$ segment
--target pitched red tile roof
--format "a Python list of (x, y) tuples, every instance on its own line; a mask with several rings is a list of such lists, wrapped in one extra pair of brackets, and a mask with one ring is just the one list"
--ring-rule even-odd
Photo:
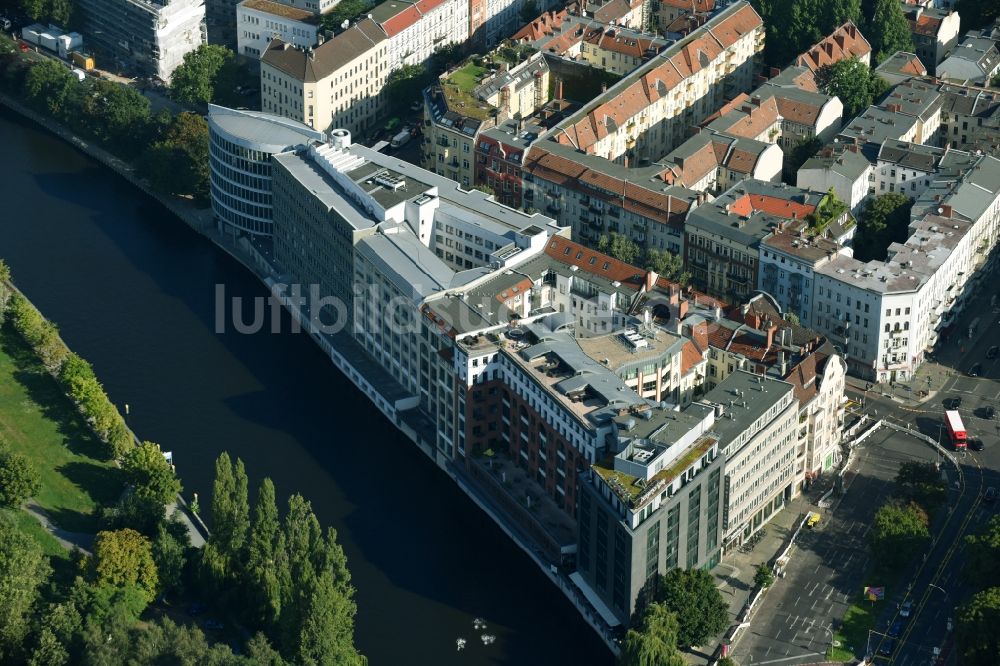
[(644, 286), (647, 271), (618, 260), (612, 257), (560, 236), (554, 236), (549, 239), (545, 252), (556, 261), (572, 266), (576, 266), (581, 271), (603, 277), (608, 280), (620, 282), (624, 286), (637, 291)]
[(914, 20), (911, 17), (908, 21), (912, 32), (925, 36), (936, 37), (940, 30), (942, 20), (925, 14), (922, 14)]
[(596, 28), (588, 31), (583, 37), (583, 41), (597, 46), (605, 50), (623, 54), (629, 56), (639, 58), (643, 57), (648, 49), (653, 48), (653, 39), (642, 37), (624, 36), (613, 29), (607, 30)]
[(421, 19), (422, 15), (415, 5), (410, 5), (382, 23), (381, 26), (388, 36), (391, 38), (399, 34), (406, 29), (414, 25)]
[(681, 376), (686, 375), (695, 366), (703, 361), (704, 357), (695, 344), (691, 340), (686, 340), (681, 351)]
[(816, 205), (804, 204), (768, 195), (752, 194), (746, 194), (730, 204), (729, 210), (741, 216), (748, 216), (754, 211), (759, 211), (771, 215), (787, 219), (802, 219), (807, 215), (815, 211)]
[(630, 182), (626, 182), (606, 174), (592, 170), (576, 162), (548, 152), (542, 146), (532, 146), (523, 165), (533, 176), (582, 192), (639, 215), (663, 223), (682, 218), (690, 207), (687, 201)]
[(661, 5), (689, 11), (693, 13), (708, 12), (713, 11), (715, 7), (715, 0), (660, 0)]
[(851, 21), (847, 21), (832, 33), (797, 58), (795, 64), (799, 66), (803, 66), (815, 71), (824, 66), (855, 56), (861, 58), (871, 53), (871, 47), (855, 24)]
[(653, 103), (665, 96), (685, 79), (711, 65), (725, 49), (753, 30), (763, 25), (760, 16), (747, 4), (714, 25), (707, 31), (683, 45), (663, 62), (642, 75), (573, 124), (565, 127), (558, 137), (559, 142), (588, 152), (596, 142), (623, 127), (633, 118)]
[(562, 10), (544, 13), (526, 25), (514, 34), (511, 38), (514, 42), (527, 41), (535, 41), (553, 33), (562, 26), (563, 22), (569, 17), (569, 9), (562, 9)]

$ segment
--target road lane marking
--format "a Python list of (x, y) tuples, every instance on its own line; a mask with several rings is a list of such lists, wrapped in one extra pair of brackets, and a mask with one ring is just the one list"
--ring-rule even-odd
[(773, 664), (790, 661), (823, 654), (819, 652), (809, 652), (795, 656), (791, 656), (783, 658), (766, 661), (755, 662), (760, 666), (764, 666), (767, 664)]

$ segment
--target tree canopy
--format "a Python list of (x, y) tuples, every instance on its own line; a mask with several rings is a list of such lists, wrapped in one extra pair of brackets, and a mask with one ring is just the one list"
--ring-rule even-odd
[(633, 264), (639, 256), (641, 250), (638, 245), (627, 236), (612, 231), (610, 235), (602, 235), (598, 241), (598, 250), (607, 254), (618, 260), (629, 264)]
[(861, 14), (861, 0), (751, 0), (754, 6), (762, 17), (767, 28), (767, 38), (765, 44), (765, 60), (769, 65), (781, 68), (786, 66), (795, 58), (847, 20), (860, 24)]
[(1000, 587), (991, 587), (977, 593), (958, 611), (956, 637), (962, 657), (962, 664), (970, 666), (995, 666), (1000, 650), (1000, 631), (996, 631), (1000, 623)]
[(619, 666), (683, 666), (684, 661), (677, 648), (679, 626), (676, 614), (668, 610), (664, 604), (654, 602), (649, 605), (644, 612), (640, 626), (636, 629), (629, 629), (622, 645), (622, 651), (618, 662)]
[(928, 528), (929, 520), (926, 512), (916, 503), (904, 503), (896, 501), (885, 504), (876, 513), (869, 537), (873, 553), (881, 566), (888, 569), (897, 568), (905, 564), (917, 553), (923, 549), (930, 536)]
[(25, 456), (11, 450), (9, 446), (0, 440), (0, 504), (9, 507), (19, 507), (24, 501), (38, 493), (40, 489), (40, 476)]
[(905, 502), (914, 502), (930, 513), (937, 509), (946, 499), (946, 485), (941, 472), (935, 464), (913, 461), (909, 461), (902, 464), (895, 480), (894, 496)]
[(887, 193), (868, 200), (859, 221), (859, 233), (854, 242), (854, 257), (860, 261), (879, 260), (885, 259), (889, 244), (893, 242), (902, 242), (906, 240), (912, 205), (912, 201), (901, 193)]
[(40, 546), (26, 534), (20, 532), (8, 516), (0, 514), (0, 662), (16, 663), (23, 650), (25, 638), (29, 632), (32, 609), (39, 595), (39, 590), (49, 576), (50, 568)]
[(651, 248), (646, 251), (645, 260), (645, 268), (667, 279), (678, 283), (685, 287), (690, 280), (691, 274), (685, 271), (682, 257), (666, 250), (659, 250), (655, 248)]
[(236, 101), (233, 97), (235, 87), (241, 79), (240, 66), (233, 52), (224, 46), (212, 44), (203, 44), (195, 50), (185, 54), (182, 64), (177, 67), (172, 75), (169, 92), (171, 97), (179, 102), (200, 108), (210, 102), (215, 102), (232, 105)]
[(122, 459), (122, 467), (125, 473), (127, 482), (131, 485), (138, 496), (149, 499), (164, 505), (174, 502), (181, 489), (181, 484), (172, 467), (165, 459), (159, 445), (146, 441), (126, 452)]
[(134, 587), (142, 593), (147, 603), (154, 598), (158, 587), (158, 575), (152, 552), (151, 541), (146, 537), (131, 528), (114, 531), (103, 531), (98, 533), (95, 539), (91, 568), (93, 580), (99, 586), (107, 586), (119, 588)]
[(970, 579), (986, 587), (993, 587), (1000, 586), (1000, 515), (994, 515), (982, 530), (965, 538), (968, 548), (967, 555), (969, 563), (967, 570)]
[(821, 67), (816, 73), (817, 85), (826, 93), (837, 96), (843, 104), (845, 118), (853, 118), (866, 109), (885, 93), (888, 88), (888, 83), (878, 75), (867, 65), (853, 55), (851, 58), (840, 60), (835, 63)]
[(901, 3), (897, 0), (874, 0), (873, 14), (867, 24), (866, 36), (871, 44), (874, 64), (880, 63), (898, 51), (915, 52), (910, 26), (903, 11)]
[(993, 0), (958, 0), (956, 10), (959, 14), (961, 22), (960, 33), (963, 34), (971, 29), (978, 29), (986, 27), (1000, 17), (1000, 4)]
[(662, 603), (666, 610), (676, 614), (678, 621), (677, 646), (683, 649), (701, 645), (724, 630), (728, 621), (728, 608), (719, 591), (711, 574), (703, 569), (692, 569), (688, 570), (675, 568), (663, 575), (654, 593), (653, 601)]

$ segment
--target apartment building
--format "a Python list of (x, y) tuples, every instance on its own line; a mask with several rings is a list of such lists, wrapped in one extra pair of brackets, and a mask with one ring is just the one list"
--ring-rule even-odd
[(848, 203), (852, 213), (856, 216), (869, 195), (877, 192), (874, 177), (875, 168), (856, 144), (831, 144), (826, 146), (815, 156), (808, 159), (799, 169), (796, 175), (796, 183), (797, 187), (820, 192), (826, 192), (832, 189), (840, 200)]
[(278, 39), (272, 40), (261, 58), (260, 76), (262, 110), (302, 122), (320, 131), (342, 127), (358, 135), (381, 125), (385, 102), (383, 88), (391, 70), (388, 58), (389, 42), (383, 30), (373, 20), (365, 19), (315, 48), (297, 48)]
[(909, 23), (917, 56), (933, 76), (937, 67), (955, 47), (958, 42), (960, 23), (959, 13), (950, 9), (939, 9), (916, 6), (904, 8), (904, 13)]
[(80, 29), (106, 69), (122, 70), (144, 77), (153, 77), (168, 83), (173, 72), (183, 61), (185, 55), (195, 50), (206, 41), (204, 0), (173, 0), (161, 2), (147, 2), (136, 0), (81, 0), (78, 4)]
[(468, 20), (467, 36), (476, 50), (492, 49), (518, 30), (525, 22), (523, 14), (527, 7), (541, 14), (555, 9), (560, 5), (553, 0), (543, 0), (539, 2), (532, 0), (469, 0), (467, 12)]
[(259, 59), (272, 39), (278, 39), (285, 43), (297, 47), (307, 48), (316, 46), (318, 42), (319, 16), (315, 13), (272, 0), (244, 0), (236, 6), (237, 53), (248, 58)]
[(282, 117), (251, 111), (230, 109), (210, 104), (208, 108), (210, 189), (213, 213), (221, 231), (225, 233), (267, 237), (273, 233), (272, 160), (273, 156), (316, 141), (325, 141), (327, 136), (302, 124)]
[(496, 126), (480, 131), (476, 139), (474, 174), (474, 183), (491, 188), (497, 200), (506, 205), (519, 209), (525, 206), (522, 170), (526, 153), (531, 144), (546, 129), (533, 121), (523, 122), (508, 120)]
[(782, 70), (759, 87), (750, 96), (750, 101), (773, 99), (780, 117), (779, 133), (774, 141), (788, 154), (800, 142), (817, 138), (824, 142), (832, 140), (841, 125), (844, 106), (838, 97), (827, 95), (818, 91), (813, 73), (806, 67), (791, 66)]
[(452, 43), (463, 43), (468, 39), (469, 13), (470, 3), (464, 0), (389, 0), (374, 7), (367, 15), (384, 31), (389, 43), (387, 61), (390, 70), (406, 65), (418, 65), (428, 60), (435, 50)]
[(918, 199), (931, 185), (932, 181), (956, 179), (966, 170), (973, 168), (978, 160), (977, 156), (967, 152), (906, 142), (886, 141), (881, 146), (873, 173), (875, 194), (880, 194), (896, 192), (905, 194), (912, 199)]
[(997, 46), (997, 40), (983, 31), (972, 30), (968, 32), (950, 55), (938, 65), (936, 73), (939, 78), (969, 85), (989, 86), (994, 77), (1000, 72), (1000, 51)]
[(1000, 218), (1000, 161), (990, 156), (978, 156), (975, 166), (955, 179), (932, 180), (914, 204), (909, 236), (905, 242), (891, 244), (886, 262), (871, 261), (865, 264), (841, 254), (815, 270), (813, 326), (832, 340), (843, 353), (851, 374), (874, 381), (907, 381), (940, 339), (948, 335), (953, 317), (962, 310), (969, 294), (982, 277), (980, 270), (996, 243)]
[(692, 284), (714, 295), (732, 296), (733, 301), (744, 301), (759, 288), (759, 260), (761, 243), (773, 234), (799, 232), (806, 234), (829, 236), (842, 242), (852, 237), (855, 225), (849, 211), (828, 211), (828, 194), (746, 179), (735, 185), (711, 202), (697, 207), (685, 219), (685, 266), (692, 275)]
[(615, 417), (615, 437), (621, 450), (585, 472), (581, 486), (578, 522), (577, 572), (570, 577), (576, 584), (599, 601), (598, 607), (612, 626), (628, 624), (642, 589), (673, 568), (713, 568), (721, 559), (721, 539), (723, 519), (725, 457), (721, 453), (718, 437), (712, 430), (717, 414), (711, 406), (695, 404), (682, 411), (651, 409)]
[(679, 20), (695, 14), (706, 14), (715, 10), (716, 6), (715, 0), (657, 0), (650, 3), (650, 22), (661, 31), (668, 31), (667, 28)]
[[(780, 182), (784, 154), (776, 144), (717, 132), (709, 129), (700, 132), (661, 159), (659, 166), (666, 168), (659, 177), (669, 185), (681, 186), (699, 192), (720, 193), (736, 183), (748, 178), (763, 181)], [(758, 126), (744, 124), (736, 119), (740, 126), (737, 131), (749, 128), (749, 133), (757, 132)], [(760, 126), (771, 122), (772, 118), (766, 117)], [(734, 120), (734, 113), (721, 120)], [(758, 112), (757, 117), (765, 115)]]
[(544, 53), (586, 63), (617, 75), (624, 76), (654, 57), (671, 43), (667, 38), (601, 22), (593, 18), (575, 15), (565, 9), (558, 12), (544, 14), (524, 27), (510, 38), (516, 43), (527, 44)]
[(723, 521), (722, 544), (727, 549), (741, 543), (764, 525), (791, 499), (797, 494), (795, 482), (795, 459), (799, 408), (792, 383), (740, 370), (734, 373), (705, 395), (701, 402), (721, 411), (712, 428), (718, 437), (720, 451), (725, 458), (724, 474), (726, 490), (723, 501)]
[(661, 179), (662, 168), (658, 165), (636, 168), (625, 167), (593, 155), (577, 153), (562, 145), (549, 141), (535, 141), (529, 149), (522, 172), (524, 184), (523, 196), (525, 205), (541, 210), (572, 227), (573, 237), (590, 246), (595, 247), (601, 237), (614, 233), (625, 235), (642, 247), (664, 249), (676, 254), (682, 254), (684, 241), (683, 220), (692, 205), (706, 196), (686, 188), (668, 184)]
[(875, 73), (893, 86), (911, 79), (926, 76), (928, 72), (926, 67), (916, 54), (898, 51), (886, 59), (875, 68)]
[[(250, 22), (244, 25), (238, 15), (238, 10), (241, 0), (205, 0), (206, 4), (208, 27), (213, 43), (220, 43), (232, 48), (237, 48), (240, 34), (245, 30), (252, 31)], [(331, 10), (338, 4), (339, 0), (273, 0), (291, 9), (294, 16), (300, 16), (299, 12), (305, 12), (316, 17)], [(272, 14), (280, 16), (282, 10), (275, 10)], [(243, 49), (238, 49), (237, 53), (243, 53)], [(283, 37), (283, 41), (292, 41)]]
[[(758, 373), (765, 373), (793, 384), (799, 407), (799, 420), (797, 436), (795, 478), (796, 488), (803, 487), (819, 475), (834, 468), (842, 459), (841, 445), (845, 406), (844, 391), (846, 366), (831, 344), (815, 331), (782, 319), (780, 305), (768, 294), (757, 294), (744, 304), (731, 307), (717, 325), (727, 322), (739, 322), (739, 326), (730, 335), (729, 330), (709, 349), (710, 364), (714, 361), (717, 352), (721, 362), (717, 362), (720, 378), (728, 368), (739, 368)], [(715, 385), (709, 372), (709, 385)]]
[(688, 126), (699, 123), (720, 107), (724, 99), (749, 90), (752, 80), (755, 57), (762, 49), (764, 33), (761, 19), (747, 2), (740, 0), (717, 14), (701, 28), (682, 40), (672, 45), (557, 126), (545, 139), (579, 152), (627, 165), (651, 163), (677, 146), (686, 136)]
[(438, 85), (428, 88), (424, 93), (424, 123), (422, 167), (446, 176), (467, 186), (484, 183), (476, 178), (477, 140), (481, 132), (516, 117), (528, 117), (549, 102), (550, 73), (547, 61), (541, 54), (536, 53), (517, 63), (499, 62), (496, 72), (491, 74), (471, 59), (442, 76)]
[(994, 89), (981, 88), (951, 84), (941, 84), (940, 89), (942, 97), (942, 104), (940, 132), (940, 144), (963, 150), (974, 152), (978, 150), (987, 153), (1000, 154), (1000, 93)]
[(814, 72), (825, 66), (834, 64), (838, 61), (855, 57), (867, 65), (871, 65), (872, 60), (871, 47), (856, 25), (851, 21), (847, 21), (836, 29), (829, 35), (796, 58), (794, 65), (807, 68)]

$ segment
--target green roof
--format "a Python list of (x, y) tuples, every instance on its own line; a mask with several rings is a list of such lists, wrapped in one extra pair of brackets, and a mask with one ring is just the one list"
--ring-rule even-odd
[(659, 472), (648, 481), (638, 486), (639, 478), (613, 469), (614, 458), (607, 459), (604, 464), (595, 464), (591, 467), (610, 486), (617, 496), (631, 508), (636, 508), (639, 504), (639, 500), (645, 492), (661, 482), (668, 483), (672, 481), (706, 453), (716, 444), (717, 438), (707, 435), (670, 465)]
[(462, 66), (441, 80), (441, 87), (446, 99), (447, 105), (450, 110), (461, 115), (480, 120), (486, 120), (492, 117), (493, 107), (475, 97), (472, 93), (478, 84), (483, 74), (488, 71), (485, 67), (477, 65), (470, 59)]

